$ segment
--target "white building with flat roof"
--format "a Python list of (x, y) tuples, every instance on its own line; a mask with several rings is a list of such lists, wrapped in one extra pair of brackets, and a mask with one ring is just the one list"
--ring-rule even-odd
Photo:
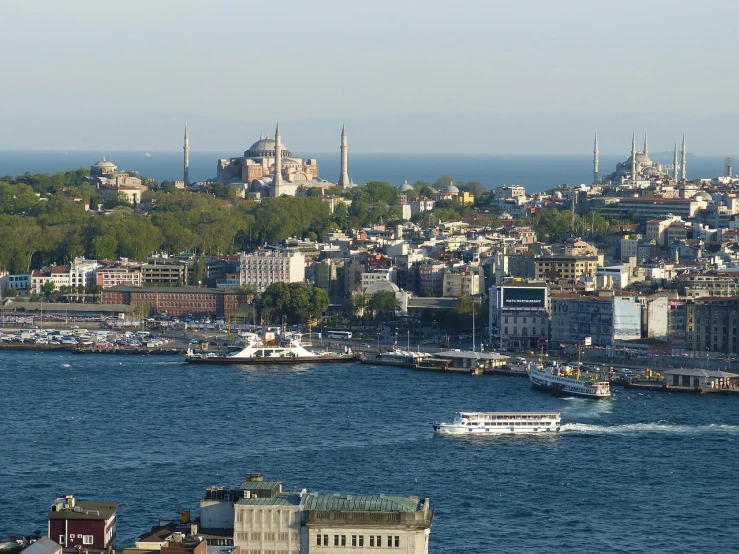
[(242, 253), (240, 257), (240, 285), (252, 285), (259, 292), (263, 292), (269, 285), (279, 282), (288, 283), (303, 282), (305, 278), (305, 255), (298, 251), (273, 251), (269, 250), (250, 254)]

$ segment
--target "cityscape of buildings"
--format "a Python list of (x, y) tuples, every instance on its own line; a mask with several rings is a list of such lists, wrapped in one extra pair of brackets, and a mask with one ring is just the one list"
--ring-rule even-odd
[[(419, 196), (407, 181), (398, 186), (397, 197), (402, 219), (389, 225), (374, 225), (345, 232), (332, 232), (313, 240), (298, 237), (238, 254), (203, 257), (200, 278), (193, 269), (199, 258), (187, 253), (151, 253), (143, 260), (88, 260), (76, 257), (68, 266), (48, 266), (25, 273), (0, 275), (1, 293), (34, 294), (55, 289), (79, 300), (92, 291), (103, 304), (144, 305), (153, 313), (234, 316), (246, 297), (238, 291), (264, 292), (271, 284), (307, 282), (326, 291), (331, 300), (331, 310), (339, 311), (350, 294), (368, 298), (383, 290), (397, 297), (400, 312), (410, 315), (449, 308), (448, 300), (472, 297), (488, 302), (488, 329), (479, 342), (495, 349), (558, 349), (591, 336), (594, 348), (621, 345), (682, 353), (690, 351), (729, 354), (734, 351), (736, 325), (726, 314), (739, 306), (739, 182), (728, 165), (726, 177), (687, 180), (685, 134), (679, 162), (676, 149), (672, 168), (649, 159), (647, 135), (640, 151), (632, 138), (631, 155), (610, 174), (599, 177), (598, 140), (595, 136), (592, 185), (562, 186), (529, 195), (522, 185), (502, 185), (493, 190), (484, 204), (452, 182), (435, 191), (435, 198)], [(219, 162), (218, 178), (255, 203), (278, 194), (300, 195), (317, 186), (333, 211), (339, 203), (352, 204), (349, 197), (324, 194), (334, 184), (318, 180), (318, 161), (296, 158), (280, 144), (279, 126), (274, 140), (264, 136), (239, 158)], [(90, 167), (90, 181), (100, 190), (118, 191), (141, 211), (141, 180), (132, 173), (120, 173), (113, 163), (104, 159)], [(550, 209), (571, 216), (571, 225), (554, 241), (536, 221)], [(435, 207), (456, 202), (474, 209), (474, 215), (454, 221), (434, 222)], [(340, 141), (341, 169), (337, 185), (355, 187), (348, 177), (347, 133), (343, 127)], [(607, 232), (589, 225), (586, 214), (598, 214), (611, 222)], [(186, 129), (183, 176), (187, 179), (189, 143)], [(197, 194), (200, 185), (187, 182), (187, 188)]]

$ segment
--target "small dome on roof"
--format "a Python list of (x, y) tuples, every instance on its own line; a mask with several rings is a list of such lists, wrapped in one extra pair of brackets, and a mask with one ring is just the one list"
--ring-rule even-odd
[(444, 192), (448, 194), (459, 194), (459, 189), (454, 184), (450, 184), (445, 188)]
[(399, 187), (399, 190), (402, 192), (410, 191), (414, 190), (412, 186), (405, 180), (403, 184)]
[(99, 161), (93, 165), (93, 167), (102, 168), (113, 168), (117, 167), (111, 162), (106, 160), (105, 156), (103, 156), (102, 160)]
[(701, 191), (696, 194), (694, 198), (695, 200), (702, 201), (710, 202), (713, 201), (713, 198), (710, 193), (709, 193), (705, 191)]

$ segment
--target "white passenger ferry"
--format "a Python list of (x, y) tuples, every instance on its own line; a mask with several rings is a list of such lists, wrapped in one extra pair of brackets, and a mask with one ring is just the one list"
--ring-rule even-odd
[(581, 375), (580, 372), (566, 366), (560, 366), (556, 363), (549, 367), (543, 367), (539, 365), (533, 365), (529, 367), (528, 372), (532, 387), (549, 392), (558, 396), (574, 396), (599, 399), (604, 398), (609, 398), (611, 394), (609, 382), (596, 375)]
[(555, 412), (459, 412), (452, 423), (433, 423), (433, 429), (440, 434), (463, 435), (479, 434), (483, 435), (504, 434), (516, 434), (545, 433), (560, 432), (561, 413)]
[(343, 354), (330, 351), (314, 351), (306, 349), (301, 342), (301, 333), (286, 333), (274, 344), (268, 344), (255, 334), (244, 334), (245, 346), (230, 354), (218, 354), (211, 352), (193, 352), (189, 347), (185, 357), (188, 362), (215, 364), (242, 364), (246, 365), (259, 364), (294, 364), (340, 362), (352, 361), (358, 359), (350, 348), (346, 348)]

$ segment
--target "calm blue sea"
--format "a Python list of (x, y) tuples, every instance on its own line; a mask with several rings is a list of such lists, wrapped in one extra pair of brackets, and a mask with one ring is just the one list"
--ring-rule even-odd
[[(489, 189), (505, 184), (522, 184), (531, 192), (541, 191), (564, 183), (573, 185), (592, 182), (592, 155), (572, 156), (514, 155), (378, 154), (349, 153), (349, 175), (357, 183), (365, 183), (371, 180), (383, 180), (399, 186), (406, 178), (411, 184), (417, 180), (435, 181), (439, 176), (450, 175), (456, 180), (480, 182)], [(90, 166), (104, 156), (122, 169), (139, 171), (140, 175), (150, 177), (160, 181), (182, 179), (183, 156), (181, 152), (150, 152), (147, 158), (146, 152), (124, 151), (56, 151), (0, 151), (0, 176), (59, 171)], [(216, 177), (216, 159), (240, 156), (244, 152), (204, 152), (192, 151), (190, 157), (191, 168), (190, 175), (193, 181)], [(723, 158), (690, 156), (688, 162), (688, 177), (712, 177), (723, 174)], [(339, 152), (331, 153), (295, 154), (318, 160), (321, 177), (334, 182), (339, 178)], [(612, 172), (618, 162), (629, 156), (627, 152), (624, 156), (600, 156), (601, 173)], [(667, 163), (672, 156), (659, 158)]]
[[(608, 552), (659, 553), (736, 552), (737, 442), (739, 435), (739, 404), (736, 398), (617, 390), (611, 400), (559, 399), (532, 390), (523, 378), (430, 373), (354, 364), (288, 368), (187, 365), (174, 357), (139, 357), (0, 352), (0, 534), (46, 529), (45, 514), (56, 496), (71, 493), (85, 499), (119, 499), (118, 546), (127, 545), (161, 518), (174, 517), (177, 503), (194, 509), (207, 486), (239, 484), (247, 471), (262, 471), (293, 489), (353, 493), (388, 493), (429, 497), (436, 512), (429, 549), (434, 554)], [(558, 410), (563, 413), (564, 431), (556, 436), (480, 438), (435, 437), (429, 423), (448, 419), (461, 410)]]

